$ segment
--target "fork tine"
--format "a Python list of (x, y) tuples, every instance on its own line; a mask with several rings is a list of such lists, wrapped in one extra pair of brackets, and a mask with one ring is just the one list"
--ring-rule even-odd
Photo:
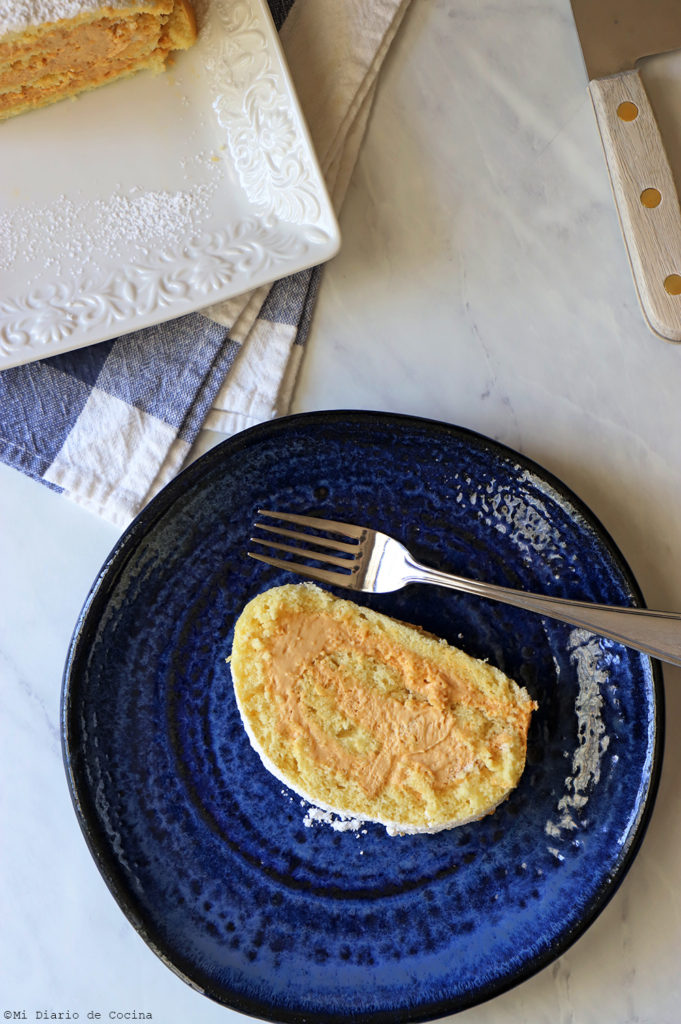
[(318, 552), (300, 548), (287, 544), (267, 539), (260, 539), (256, 537), (250, 537), (251, 541), (262, 545), (309, 559), (343, 567), (351, 571), (355, 566), (355, 561), (350, 558), (339, 557), (328, 554), (325, 552)]
[[(277, 535), (307, 542), (323, 547), (345, 551), (351, 554), (356, 555), (359, 549), (357, 543), (346, 543), (342, 541), (317, 536), (312, 534), (295, 531), (259, 523), (254, 523), (255, 528)], [(260, 540), (257, 538), (250, 538), (264, 544), (269, 543), (265, 540)]]
[(302, 564), (297, 562), (267, 557), (248, 551), (248, 556), (271, 566), (293, 572), (300, 576), (327, 583), (356, 589), (355, 577), (348, 574), (321, 569)]
[(367, 532), (364, 528), (356, 525), (337, 521), (303, 515), (278, 512), (259, 508), (258, 514), (275, 518), (302, 526), (307, 526), (312, 528), (341, 534), (358, 540)]

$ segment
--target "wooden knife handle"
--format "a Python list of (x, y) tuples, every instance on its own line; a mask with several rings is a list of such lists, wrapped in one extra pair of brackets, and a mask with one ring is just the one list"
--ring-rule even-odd
[(659, 128), (639, 72), (634, 70), (610, 77), (592, 81), (590, 89), (624, 236), (642, 309), (651, 329), (666, 340), (681, 341), (681, 208), (674, 180)]

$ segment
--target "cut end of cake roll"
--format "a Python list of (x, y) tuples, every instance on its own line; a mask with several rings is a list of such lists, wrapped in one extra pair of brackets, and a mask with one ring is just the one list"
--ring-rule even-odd
[(189, 0), (25, 0), (0, 11), (0, 121), (101, 86), (144, 69), (162, 72), (172, 51), (187, 49), (197, 40), (197, 28), (193, 9)]
[(309, 803), (344, 817), (380, 823), (392, 834), (435, 832), (474, 821), (492, 812), (516, 787), (524, 770), (530, 717), (537, 706), (528, 693), (499, 670), (416, 628), (337, 597), (311, 583), (273, 587), (248, 603), (236, 624), (230, 663), (237, 704), (249, 739), (267, 769)]

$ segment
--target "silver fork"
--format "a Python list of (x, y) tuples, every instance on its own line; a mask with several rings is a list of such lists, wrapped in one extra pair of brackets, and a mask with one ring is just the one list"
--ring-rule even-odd
[[(499, 601), (583, 628), (674, 665), (681, 665), (681, 614), (635, 608), (617, 607), (573, 600), (558, 599), (473, 580), (433, 569), (419, 563), (402, 544), (384, 533), (361, 526), (309, 516), (263, 510), (258, 510), (259, 515), (304, 528), (334, 534), (334, 539), (277, 525), (256, 523), (255, 528), (265, 532), (268, 538), (252, 537), (251, 542), (296, 556), (296, 559), (283, 559), (249, 551), (249, 557), (314, 580), (363, 592), (380, 593), (395, 591), (412, 582), (425, 582)], [(272, 540), (271, 535), (313, 546), (292, 545), (281, 540)], [(319, 563), (336, 567), (330, 570), (310, 563)]]

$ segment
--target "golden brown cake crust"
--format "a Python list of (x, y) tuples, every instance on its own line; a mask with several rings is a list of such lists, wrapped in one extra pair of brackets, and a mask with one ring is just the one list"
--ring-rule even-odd
[[(196, 41), (197, 31), (193, 9), (189, 0), (110, 0), (109, 4), (91, 0), (32, 0), (18, 7), (24, 9), (24, 16), (8, 17), (0, 21), (0, 120), (100, 86), (143, 69), (162, 71), (171, 51), (190, 47)], [(71, 17), (43, 20), (51, 12), (74, 12)]]
[(250, 602), (237, 622), (231, 663), (236, 697), (249, 737), (268, 769), (316, 805), (367, 820), (378, 820), (394, 831), (435, 831), (481, 817), (495, 807), (517, 784), (525, 763), (527, 733), (534, 704), (527, 692), (496, 669), (415, 628), (335, 597), (309, 583), (271, 589)]

